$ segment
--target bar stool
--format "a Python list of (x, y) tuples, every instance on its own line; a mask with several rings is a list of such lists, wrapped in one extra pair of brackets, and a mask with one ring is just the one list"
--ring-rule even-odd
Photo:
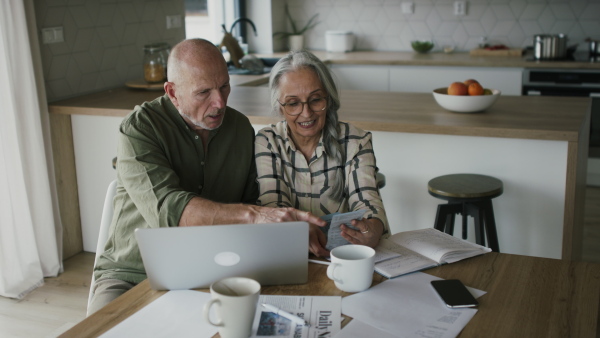
[(448, 203), (438, 205), (434, 228), (452, 235), (454, 231), (455, 214), (462, 214), (462, 238), (467, 239), (467, 216), (474, 217), (476, 243), (485, 246), (484, 233), (487, 240), (487, 245), (492, 251), (499, 252), (499, 247), (492, 204), (491, 200), (503, 193), (503, 183), (499, 179), (489, 176), (474, 174), (451, 174), (434, 178), (428, 182), (428, 191), (430, 195), (448, 201)]

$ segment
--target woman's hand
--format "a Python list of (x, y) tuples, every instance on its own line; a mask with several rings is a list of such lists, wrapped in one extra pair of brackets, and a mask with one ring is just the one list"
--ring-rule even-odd
[(375, 218), (370, 219), (352, 220), (350, 225), (359, 230), (354, 230), (344, 224), (340, 226), (342, 237), (351, 243), (365, 245), (374, 248), (378, 245), (384, 230), (384, 226), (380, 220)]
[(327, 243), (327, 238), (326, 234), (322, 231), (318, 225), (309, 222), (309, 251), (318, 257), (329, 257), (330, 253), (325, 247)]

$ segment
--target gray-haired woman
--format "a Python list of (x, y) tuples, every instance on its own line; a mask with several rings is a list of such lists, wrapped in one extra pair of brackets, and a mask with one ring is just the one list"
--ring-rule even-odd
[(350, 243), (377, 246), (381, 237), (389, 235), (389, 228), (382, 201), (376, 185), (376, 161), (373, 150), (371, 133), (362, 130), (350, 124), (338, 121), (339, 97), (336, 86), (328, 69), (316, 56), (307, 51), (293, 51), (281, 59), (272, 69), (270, 78), (271, 102), (274, 111), (284, 117), (283, 121), (260, 130), (254, 142), (260, 194), (258, 203), (263, 206), (280, 207), (291, 207), (310, 212), (318, 216), (361, 210), (365, 211), (363, 219), (351, 221), (352, 228), (346, 225), (322, 231), (315, 224), (310, 226), (310, 251), (317, 256), (329, 256), (329, 250), (338, 245)]

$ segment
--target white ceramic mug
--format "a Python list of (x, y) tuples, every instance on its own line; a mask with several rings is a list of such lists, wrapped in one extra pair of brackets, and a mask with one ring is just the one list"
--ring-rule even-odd
[(349, 244), (337, 247), (331, 250), (331, 263), (327, 270), (327, 276), (334, 281), (337, 288), (346, 292), (361, 292), (371, 287), (374, 269), (375, 250), (369, 246)]
[[(249, 337), (251, 334), (253, 322), (259, 298), (261, 285), (256, 281), (252, 279), (243, 277), (231, 277), (217, 281), (211, 285), (210, 290), (212, 299), (205, 304), (203, 313), (206, 321), (212, 325), (218, 327), (219, 334), (223, 338), (230, 338)], [(213, 304), (218, 322), (211, 321), (210, 314)]]

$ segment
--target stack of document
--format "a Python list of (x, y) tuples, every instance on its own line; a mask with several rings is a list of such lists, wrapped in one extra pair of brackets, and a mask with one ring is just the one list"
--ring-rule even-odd
[[(477, 309), (472, 308), (456, 309), (450, 309), (443, 303), (430, 284), (431, 280), (438, 280), (439, 278), (423, 273), (415, 273), (395, 279), (388, 280), (365, 291), (343, 298), (342, 303), (342, 313), (353, 318), (351, 322), (335, 336), (336, 338), (363, 337), (456, 337), (476, 313)], [(470, 292), (477, 298), (486, 293), (469, 287)]]

